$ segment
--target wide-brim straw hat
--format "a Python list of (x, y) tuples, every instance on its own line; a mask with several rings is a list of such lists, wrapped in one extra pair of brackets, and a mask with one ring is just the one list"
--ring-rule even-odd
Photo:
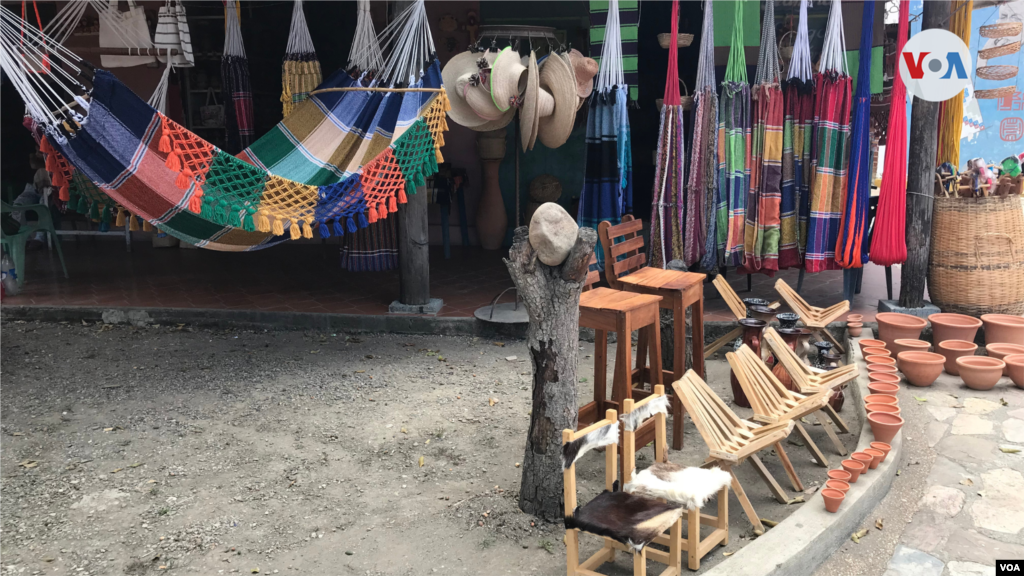
[(519, 102), (520, 98), (526, 87), (527, 80), (526, 76), (527, 68), (523, 65), (517, 52), (512, 51), (511, 48), (505, 48), (498, 55), (491, 68), (490, 81), (490, 89), (494, 105), (503, 112), (515, 107), (513, 103)]
[(577, 85), (577, 95), (581, 100), (589, 97), (593, 90), (594, 80), (599, 70), (599, 65), (594, 59), (583, 56), (577, 49), (572, 49), (568, 54), (569, 59), (573, 69)]
[[(471, 76), (480, 72), (477, 62), (485, 54), (466, 51), (455, 56), (448, 62), (442, 71), (442, 80), (448, 94), (451, 107), (448, 113), (449, 117), (456, 123), (465, 127), (474, 128), (489, 121), (488, 117), (495, 118), (501, 117), (502, 113), (493, 106), (487, 87), (483, 86), (471, 86), (465, 81)], [(476, 94), (470, 93), (471, 89), (481, 93), (486, 97), (486, 101), (479, 101)], [(483, 114), (477, 113), (469, 101), (471, 97)], [(488, 107), (493, 109), (493, 113), (489, 113)]]
[(576, 79), (570, 64), (568, 57), (552, 53), (545, 61), (540, 71), (540, 84), (541, 88), (550, 92), (554, 99), (554, 109), (551, 115), (546, 117), (539, 125), (538, 132), (538, 138), (547, 148), (556, 148), (565, 143), (572, 131), (578, 100)]
[(535, 122), (538, 112), (539, 76), (536, 53), (532, 50), (528, 58), (526, 88), (523, 95), (523, 104), (520, 110), (520, 138), (523, 151), (527, 151), (531, 143), (536, 137)]
[(549, 117), (553, 114), (555, 106), (554, 98), (552, 94), (543, 88), (538, 90), (537, 107), (537, 112), (534, 118), (533, 125), (533, 134), (529, 145), (529, 149), (533, 149), (538, 138), (540, 123), (542, 119)]

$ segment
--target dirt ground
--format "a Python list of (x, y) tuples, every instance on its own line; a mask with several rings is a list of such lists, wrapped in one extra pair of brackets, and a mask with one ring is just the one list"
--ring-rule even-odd
[[(376, 575), (467, 574), (565, 574), (562, 525), (542, 523), (517, 510), (518, 483), (529, 412), (530, 367), (524, 342), (453, 337), (191, 329), (187, 326), (132, 326), (2, 323), (2, 397), (0, 401), (0, 547), (2, 574), (347, 574)], [(746, 463), (737, 470), (760, 517), (780, 521), (802, 504), (779, 505)], [(705, 557), (705, 569), (752, 540), (751, 528), (734, 497), (730, 503), (732, 541)], [(578, 464), (581, 503), (598, 493), (603, 482), (603, 458), (596, 456)], [(806, 486), (813, 490), (825, 477), (804, 448), (789, 443), (787, 450)], [(701, 438), (687, 419), (684, 451), (669, 454), (673, 462), (698, 466), (707, 453)], [(592, 390), (593, 344), (581, 342), (580, 398)], [(723, 398), (731, 398), (725, 361), (710, 362), (709, 381)], [(791, 496), (813, 497), (794, 493), (776, 457), (764, 454), (765, 464)], [(835, 466), (838, 460), (820, 427), (807, 427)], [(622, 556), (609, 574), (631, 574), (631, 563)], [(584, 536), (584, 554), (597, 549), (599, 539)], [(638, 464), (642, 469), (651, 459), (649, 447)], [(840, 436), (850, 447), (855, 438)]]

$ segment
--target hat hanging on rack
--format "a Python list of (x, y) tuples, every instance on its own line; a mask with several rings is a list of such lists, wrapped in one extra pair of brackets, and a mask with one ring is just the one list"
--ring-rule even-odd
[(599, 69), (599, 64), (593, 58), (585, 57), (577, 49), (573, 49), (568, 52), (568, 57), (571, 63), (576, 79), (577, 87), (577, 96), (582, 100), (588, 98), (592, 92), (594, 87), (594, 78), (597, 74)]
[(493, 101), (496, 107), (503, 112), (507, 111), (511, 108), (517, 108), (521, 101), (521, 96), (526, 87), (526, 68), (510, 47), (506, 47), (499, 53), (492, 66), (490, 82), (490, 88)]
[(507, 125), (514, 115), (515, 108), (503, 113), (495, 107), (489, 89), (490, 64), (497, 55), (496, 52), (485, 53), (481, 52), (475, 53), (467, 51), (454, 56), (446, 65), (442, 72), (443, 84), (450, 89), (449, 98), (451, 105), (448, 115), (457, 124), (479, 131), (493, 130)]
[(556, 148), (564, 144), (570, 135), (575, 121), (576, 107), (578, 99), (576, 78), (568, 58), (562, 55), (553, 54), (546, 58), (540, 71), (540, 81), (541, 89), (550, 92), (554, 101), (554, 111), (540, 123), (538, 130), (538, 137), (542, 144), (549, 148)]
[(540, 94), (540, 82), (539, 71), (535, 52), (531, 51), (527, 61), (527, 80), (526, 87), (523, 97), (523, 103), (520, 114), (520, 135), (522, 150), (526, 151), (532, 147), (536, 137), (536, 122), (539, 118), (538, 109)]

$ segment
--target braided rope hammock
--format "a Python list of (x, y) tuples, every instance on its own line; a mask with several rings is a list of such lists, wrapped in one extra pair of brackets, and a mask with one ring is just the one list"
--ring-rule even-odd
[[(8, 9), (0, 7), (4, 35), (0, 63), (25, 101), (29, 114), (45, 133), (42, 145), (49, 167), (67, 163), (94, 183), (116, 204), (182, 240), (212, 249), (242, 251), (270, 245), (287, 232), (290, 238), (312, 237), (315, 224), (322, 236), (352, 232), (396, 211), (398, 202), (436, 170), (448, 106), (437, 62), (425, 57), (434, 52), (424, 14), (410, 19), (409, 12), (425, 12), (421, 1), (408, 8), (401, 32), (410, 49), (393, 51), (392, 58), (418, 58), (415, 68), (406, 64), (394, 69), (419, 77), (411, 90), (399, 89), (392, 76), (383, 75), (377, 80), (397, 91), (375, 92), (377, 85), (363, 86), (340, 70), (322, 85), (324, 91), (299, 104), (292, 115), (236, 157), (223, 152), (154, 110), (105, 70), (95, 70), (88, 88), (78, 78), (88, 76), (89, 65), (65, 48), (27, 26)], [(45, 79), (28, 70), (46, 54), (55, 64)], [(23, 47), (16, 39), (21, 30), (28, 32)], [(333, 87), (359, 90), (334, 92)]]
[(322, 80), (321, 69), (310, 35), (303, 10), (303, 0), (294, 0), (293, 10), (288, 42), (282, 68), (282, 92), (281, 99), (283, 116), (288, 116), (297, 104), (305, 100), (310, 92), (320, 85)]
[(718, 97), (715, 88), (714, 59), (713, 5), (712, 0), (705, 0), (701, 42), (696, 85), (694, 95), (694, 124), (689, 176), (686, 199), (686, 214), (683, 261), (688, 267), (702, 260), (706, 253), (715, 251), (714, 215), (717, 169), (716, 160), (717, 149)]
[(678, 75), (678, 0), (673, 0), (671, 15), (671, 37), (663, 105), (660, 115), (660, 121), (654, 194), (652, 201), (651, 232), (651, 266), (665, 268), (668, 262), (683, 255), (684, 202), (683, 197), (685, 183), (684, 174), (685, 152), (684, 139), (685, 135), (683, 115), (684, 111), (681, 105)]
[(747, 82), (743, 35), (743, 15), (742, 0), (735, 3), (735, 19), (725, 80), (722, 84), (721, 111), (719, 122), (719, 191), (716, 227), (721, 266), (741, 266), (744, 261), (744, 234), (746, 202), (750, 184), (751, 121), (750, 88)]
[(814, 80), (811, 62), (807, 18), (808, 0), (801, 0), (798, 27), (787, 80), (785, 81), (784, 94), (785, 115), (783, 133), (782, 179), (780, 209), (780, 239), (778, 263), (779, 270), (801, 266), (807, 240), (807, 226), (809, 218), (809, 203), (802, 202), (809, 197), (809, 188), (812, 177), (812, 157), (811, 138), (814, 115)]
[[(964, 90), (955, 96), (941, 103), (938, 130), (938, 143), (936, 164), (948, 162), (956, 167), (960, 167), (960, 143), (964, 120)], [(959, 36), (969, 49), (972, 30), (971, 24), (972, 18), (973, 0), (953, 0), (951, 4), (952, 15), (949, 24), (949, 30)]]

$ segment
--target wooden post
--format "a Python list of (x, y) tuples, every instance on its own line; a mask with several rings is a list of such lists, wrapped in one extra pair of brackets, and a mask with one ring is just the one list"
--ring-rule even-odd
[(532, 409), (523, 463), (519, 505), (522, 510), (550, 521), (560, 521), (565, 513), (561, 506), (562, 490), (562, 467), (561, 462), (562, 430), (575, 430), (577, 426), (577, 379), (579, 319), (579, 299), (588, 270), (589, 260), (597, 240), (596, 230), (581, 227), (569, 256), (561, 265), (552, 267), (541, 263), (529, 242), (528, 228), (524, 226), (515, 230), (513, 244), (505, 263), (529, 314), (527, 341), (533, 372)]
[(430, 301), (429, 278), (429, 244), (427, 210), (427, 194), (425, 186), (420, 186), (414, 194), (407, 194), (408, 203), (399, 205), (398, 216), (398, 253), (400, 277), (400, 302), (405, 305), (414, 306), (427, 305)]
[[(937, 150), (939, 102), (930, 102), (914, 97), (912, 107), (909, 142), (908, 173), (906, 203), (906, 230), (907, 260), (902, 266), (899, 306), (909, 308), (921, 308), (924, 304), (924, 294), (928, 269), (933, 208), (933, 197)], [(922, 29), (943, 28), (950, 15), (950, 0), (931, 0), (924, 3)]]

